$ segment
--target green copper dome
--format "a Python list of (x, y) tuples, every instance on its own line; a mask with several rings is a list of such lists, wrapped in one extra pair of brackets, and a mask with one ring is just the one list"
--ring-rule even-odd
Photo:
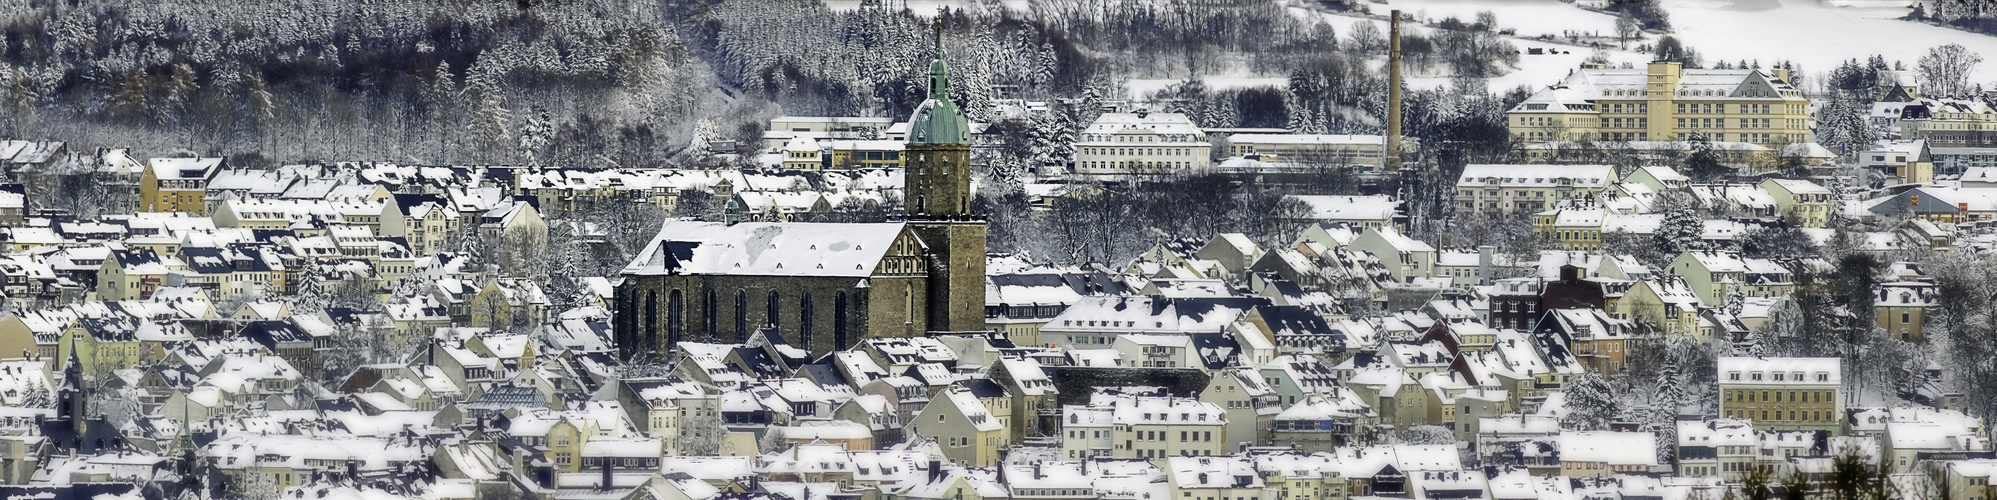
[(940, 24), (935, 36), (935, 52), (930, 71), (930, 90), (928, 99), (918, 106), (911, 117), (907, 142), (911, 144), (968, 144), (968, 122), (962, 111), (948, 99), (948, 69), (941, 55)]

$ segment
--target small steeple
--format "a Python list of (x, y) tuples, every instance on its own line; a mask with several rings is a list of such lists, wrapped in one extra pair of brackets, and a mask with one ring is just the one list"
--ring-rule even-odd
[(181, 423), (180, 439), (178, 441), (178, 447), (185, 453), (191, 453), (197, 447), (192, 439), (191, 430), (189, 419), (189, 410), (187, 405), (183, 405), (183, 413)]
[(943, 51), (941, 40), (943, 23), (940, 15), (933, 23), (933, 56), (930, 74), (930, 88), (929, 99), (947, 100), (948, 92), (948, 75), (947, 66), (943, 59)]

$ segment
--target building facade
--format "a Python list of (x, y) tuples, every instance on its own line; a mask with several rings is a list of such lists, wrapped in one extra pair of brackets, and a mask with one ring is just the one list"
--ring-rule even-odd
[(1834, 358), (1721, 357), (1717, 365), (1720, 392), (1720, 417), (1750, 420), (1757, 430), (1818, 430), (1839, 432), (1842, 420), (1841, 375), (1841, 360)]
[(1186, 116), (1178, 113), (1151, 113), (1141, 111), (1132, 113), (1105, 113), (1084, 130), (1075, 145), (1075, 173), (1091, 175), (1158, 174), (1208, 170), (1211, 165), (1211, 144), (1207, 142), (1205, 133)]
[(1653, 62), (1639, 69), (1585, 68), (1573, 72), (1561, 82), (1538, 92), (1507, 113), (1512, 136), (1531, 143), (1563, 141), (1686, 141), (1694, 134), (1703, 134), (1712, 141), (1748, 143), (1771, 147), (1811, 141), (1809, 101), (1802, 92), (1790, 85), (1788, 71), (1751, 69), (1719, 70), (1686, 69), (1676, 62)]

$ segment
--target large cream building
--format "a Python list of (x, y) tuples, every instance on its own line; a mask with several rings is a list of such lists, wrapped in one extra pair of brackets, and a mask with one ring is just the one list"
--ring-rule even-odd
[(1211, 165), (1211, 145), (1206, 139), (1206, 134), (1183, 113), (1150, 113), (1141, 111), (1133, 113), (1107, 113), (1100, 116), (1084, 130), (1075, 145), (1075, 173), (1096, 175), (1174, 173), (1207, 170)]
[(1705, 133), (1712, 141), (1749, 143), (1771, 147), (1810, 141), (1809, 99), (1789, 84), (1787, 71), (1750, 69), (1722, 70), (1683, 69), (1678, 63), (1659, 62), (1631, 69), (1584, 68), (1574, 71), (1558, 84), (1541, 90), (1508, 112), (1508, 122), (1512, 136), (1529, 143), (1556, 141), (1685, 141), (1694, 133)]
[(1717, 363), (1720, 396), (1720, 413), (1723, 418), (1749, 419), (1757, 430), (1822, 430), (1838, 432), (1842, 423), (1841, 384), (1841, 361), (1837, 358), (1720, 357)]

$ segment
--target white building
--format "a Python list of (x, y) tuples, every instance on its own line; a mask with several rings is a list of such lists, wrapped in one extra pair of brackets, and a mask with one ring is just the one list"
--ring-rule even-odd
[(1065, 405), (1062, 432), (1064, 456), (1071, 458), (1104, 457), (1120, 459), (1160, 459), (1173, 456), (1210, 456), (1227, 454), (1227, 414), (1219, 405), (1190, 398), (1156, 397), (1110, 392), (1093, 394), (1089, 405)]
[(1133, 113), (1105, 113), (1084, 130), (1075, 145), (1076, 160), (1075, 173), (1092, 175), (1104, 175), (1146, 173), (1169, 173), (1207, 170), (1211, 165), (1210, 146), (1204, 132), (1182, 113), (1149, 113), (1141, 111)]
[(1483, 212), (1488, 215), (1507, 214), (1518, 212), (1535, 213), (1571, 203), (1576, 199), (1590, 199), (1609, 188), (1616, 179), (1613, 167), (1606, 165), (1553, 165), (1476, 164), (1465, 166), (1456, 184), (1456, 203), (1459, 210)]
[(1276, 160), (1334, 166), (1357, 165), (1368, 171), (1378, 170), (1382, 163), (1386, 141), (1384, 136), (1371, 135), (1287, 134), (1235, 134), (1227, 138), (1229, 156), (1240, 157), (1256, 155), (1265, 160)]

